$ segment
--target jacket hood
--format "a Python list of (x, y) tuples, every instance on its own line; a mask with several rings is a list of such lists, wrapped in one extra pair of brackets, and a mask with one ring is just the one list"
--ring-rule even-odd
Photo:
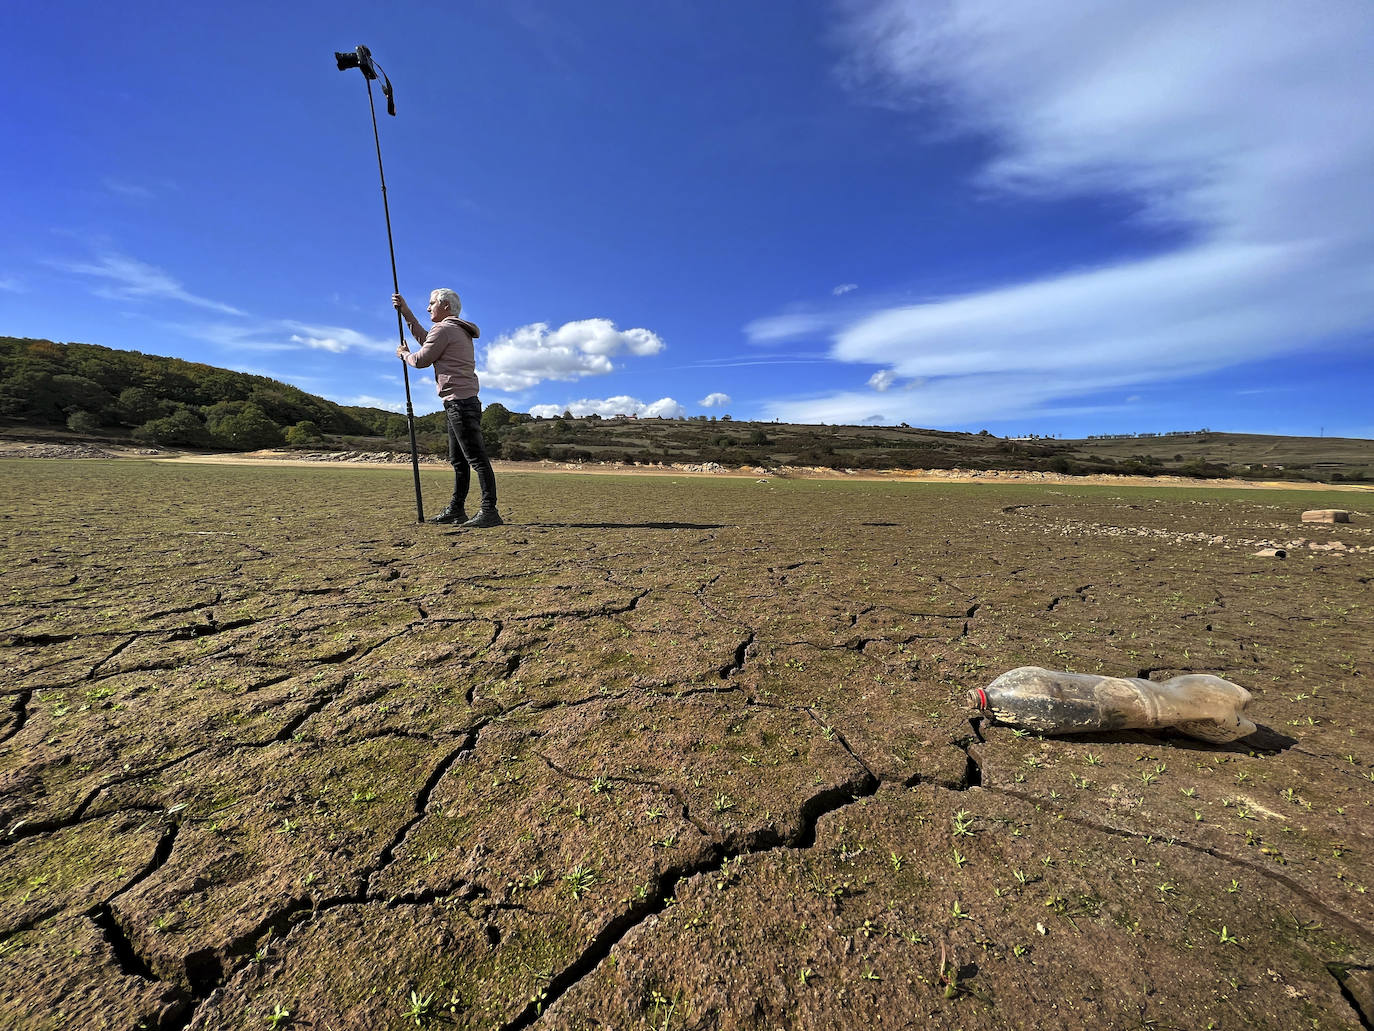
[(480, 335), (480, 330), (477, 325), (462, 318), (457, 316), (450, 316), (468, 332), (473, 339), (477, 339)]

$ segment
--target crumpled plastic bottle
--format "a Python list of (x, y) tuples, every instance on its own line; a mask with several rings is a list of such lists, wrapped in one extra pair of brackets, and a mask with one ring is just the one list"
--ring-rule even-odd
[(968, 703), (995, 721), (1051, 735), (1134, 729), (1147, 730), (1174, 729), (1185, 735), (1213, 743), (1227, 743), (1253, 734), (1258, 728), (1244, 713), (1252, 694), (1235, 683), (1207, 674), (1184, 674), (1163, 682), (1057, 671), (1027, 665), (1004, 673), (984, 688), (974, 688), (965, 696)]

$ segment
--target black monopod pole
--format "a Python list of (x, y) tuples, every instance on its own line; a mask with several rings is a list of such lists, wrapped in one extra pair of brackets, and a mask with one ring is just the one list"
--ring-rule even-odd
[[(353, 53), (334, 53), (339, 71), (358, 66), (362, 70), (367, 88), (381, 187), (393, 280), (393, 292), (399, 294), (399, 288), (386, 187), (371, 81), (379, 75), (368, 48), (359, 45)], [(407, 363), (402, 358), (402, 363), (406, 402), (406, 415), (409, 433), (417, 516), (417, 522), (424, 523), (415, 426)], [(388, 102), (388, 114), (395, 116), (394, 100), (389, 79), (382, 73), (385, 84), (383, 90)], [(399, 342), (405, 344), (404, 329), (400, 309), (396, 312)]]

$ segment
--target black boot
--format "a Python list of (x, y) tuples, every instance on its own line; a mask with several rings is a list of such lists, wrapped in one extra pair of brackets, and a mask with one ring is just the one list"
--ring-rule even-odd
[(466, 528), (488, 528), (503, 525), (504, 521), (496, 509), (483, 507), (476, 515), (462, 524)]
[(430, 518), (429, 522), (439, 524), (465, 524), (468, 520), (463, 502), (455, 495), (442, 512)]

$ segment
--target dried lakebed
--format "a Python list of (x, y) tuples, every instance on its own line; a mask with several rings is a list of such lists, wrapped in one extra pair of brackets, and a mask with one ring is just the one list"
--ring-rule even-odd
[[(509, 526), (479, 533), (413, 525), (408, 470), (268, 468), (0, 460), (4, 594), (0, 641), (0, 1026), (20, 1028), (547, 1028), (1361, 1028), (1374, 1018), (1374, 749), (1366, 691), (1374, 661), (1374, 496), (1159, 488), (752, 481), (510, 474), (501, 483)], [(1213, 672), (1250, 689), (1261, 736), (1231, 747), (1138, 733), (1044, 739), (971, 720), (962, 693), (1025, 664), (1154, 679)], [(1351, 508), (1351, 525), (1301, 526), (1300, 511)], [(1286, 561), (1253, 556), (1257, 543), (1301, 541)], [(442, 473), (425, 474), (431, 506), (444, 490)]]

